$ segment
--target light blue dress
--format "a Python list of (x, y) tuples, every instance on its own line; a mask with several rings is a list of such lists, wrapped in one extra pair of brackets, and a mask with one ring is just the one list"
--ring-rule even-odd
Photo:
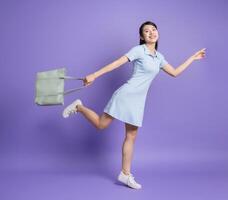
[(144, 44), (138, 45), (132, 48), (129, 52), (125, 54), (128, 58), (131, 63), (133, 60), (133, 73), (130, 79), (115, 91), (104, 109), (104, 112), (119, 120), (133, 125), (141, 128), (143, 119), (145, 103), (147, 95), (147, 93), (152, 81), (159, 72), (161, 68), (165, 66), (169, 62), (167, 62), (162, 54), (157, 51), (156, 50), (154, 55), (149, 51), (148, 47)]

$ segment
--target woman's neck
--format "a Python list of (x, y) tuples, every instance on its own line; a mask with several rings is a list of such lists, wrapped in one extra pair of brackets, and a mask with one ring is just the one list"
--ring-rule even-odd
[(153, 53), (154, 55), (155, 51), (155, 44), (157, 43), (146, 43), (145, 45), (148, 47), (149, 51)]

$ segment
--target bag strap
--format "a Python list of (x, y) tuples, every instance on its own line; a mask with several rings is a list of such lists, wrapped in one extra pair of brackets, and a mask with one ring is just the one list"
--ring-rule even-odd
[(60, 78), (60, 79), (73, 80), (84, 80), (84, 78), (80, 78), (69, 76), (63, 76), (58, 78)]
[[(87, 86), (84, 86), (80, 87), (67, 90), (60, 94), (66, 95), (71, 93), (82, 89), (86, 87)], [(64, 76), (59, 78), (62, 78), (60, 79), (73, 80), (82, 80), (83, 82), (84, 78), (80, 78), (69, 76)]]
[(87, 86), (83, 86), (83, 87), (76, 88), (67, 90), (60, 94), (66, 95), (71, 93), (82, 89), (86, 87)]
[[(62, 95), (66, 95), (82, 89), (88, 86), (81, 86), (83, 87), (79, 87), (67, 90), (63, 92), (60, 92), (55, 94), (45, 95), (46, 96), (51, 96)], [(80, 78), (69, 76), (63, 76), (61, 77), (54, 77), (52, 78), (57, 78), (69, 80), (82, 80), (83, 82), (84, 78)], [(49, 77), (48, 79), (50, 79)]]

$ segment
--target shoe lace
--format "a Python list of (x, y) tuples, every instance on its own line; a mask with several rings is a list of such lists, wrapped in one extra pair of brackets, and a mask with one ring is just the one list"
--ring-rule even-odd
[(136, 184), (135, 178), (131, 173), (129, 176), (129, 181), (132, 183)]
[(69, 115), (72, 114), (76, 113), (76, 110), (69, 110), (68, 113)]

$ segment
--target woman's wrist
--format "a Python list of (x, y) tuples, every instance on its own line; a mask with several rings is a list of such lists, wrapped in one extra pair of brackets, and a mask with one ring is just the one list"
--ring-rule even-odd
[(189, 58), (190, 61), (194, 61), (195, 59), (194, 60), (194, 55)]
[(93, 73), (95, 80), (97, 77), (97, 73), (95, 72)]

